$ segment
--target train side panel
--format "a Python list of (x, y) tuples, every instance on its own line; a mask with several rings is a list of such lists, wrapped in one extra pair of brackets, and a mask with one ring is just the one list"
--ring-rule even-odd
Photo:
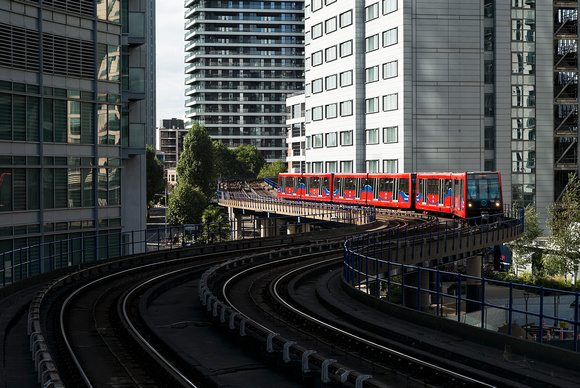
[(278, 177), (278, 189), (277, 196), (283, 198), (300, 199), (300, 193), (303, 189), (300, 188), (303, 187), (302, 174), (298, 173), (281, 173)]
[(405, 173), (399, 174), (368, 174), (368, 184), (371, 188), (372, 195), (367, 195), (367, 204), (382, 207), (407, 209), (411, 209), (413, 204), (411, 198), (411, 174)]
[(368, 174), (364, 173), (358, 173), (356, 174), (334, 174), (332, 186), (333, 191), (332, 196), (332, 202), (356, 204), (366, 204), (367, 200), (366, 200), (371, 194), (371, 189), (368, 185)]
[(332, 174), (302, 174), (303, 181), (304, 187), (304, 194), (300, 197), (305, 200), (324, 201), (331, 201)]
[(415, 208), (418, 210), (440, 213), (452, 213), (452, 202), (453, 192), (451, 182), (451, 173), (417, 173), (415, 185)]

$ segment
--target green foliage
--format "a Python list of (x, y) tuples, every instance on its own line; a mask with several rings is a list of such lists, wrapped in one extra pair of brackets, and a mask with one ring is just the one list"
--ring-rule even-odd
[(193, 186), (187, 182), (179, 180), (170, 197), (167, 212), (167, 222), (171, 225), (196, 224), (201, 222), (203, 213), (207, 205), (207, 197), (201, 192), (199, 188)]
[(146, 163), (147, 185), (147, 203), (154, 201), (155, 195), (161, 193), (165, 190), (166, 182), (164, 175), (164, 169), (162, 164), (160, 160), (156, 157), (154, 149), (150, 145), (146, 145)]
[(238, 174), (237, 169), (237, 163), (235, 154), (225, 144), (220, 141), (213, 141), (214, 153), (214, 167), (217, 175), (222, 177), (226, 176), (234, 176)]
[(196, 121), (188, 132), (184, 139), (183, 151), (179, 159), (177, 166), (178, 180), (194, 187), (198, 187), (207, 198), (211, 198), (216, 195), (216, 185), (217, 179), (214, 167), (214, 150), (213, 143), (205, 128), (198, 123)]
[(287, 172), (287, 164), (281, 161), (282, 160), (278, 160), (272, 163), (268, 163), (259, 171), (258, 178), (271, 177), (277, 177), (278, 174)]
[(235, 156), (237, 168), (236, 171), (236, 175), (250, 175), (248, 176), (256, 177), (266, 162), (261, 152), (254, 146), (247, 145), (243, 145), (238, 147), (233, 150)]
[(220, 241), (229, 239), (230, 224), (224, 221), (223, 213), (221, 208), (217, 206), (210, 206), (203, 211), (202, 219), (204, 224), (204, 237), (208, 242), (212, 242), (218, 240)]
[(550, 252), (544, 262), (545, 266), (549, 272), (561, 275), (573, 272), (574, 282), (575, 285), (580, 263), (580, 182), (576, 174), (572, 173), (568, 175), (568, 183), (564, 192), (560, 200), (548, 208), (549, 217), (548, 222), (548, 226), (551, 231), (551, 235), (548, 240), (548, 245)]
[(543, 230), (541, 229), (538, 215), (533, 204), (529, 204), (525, 207), (524, 214), (524, 235), (518, 239), (506, 244), (509, 247), (513, 254), (512, 258), (514, 265), (520, 267), (526, 264), (537, 264), (541, 262), (534, 258), (535, 253), (534, 250), (535, 240), (543, 234)]

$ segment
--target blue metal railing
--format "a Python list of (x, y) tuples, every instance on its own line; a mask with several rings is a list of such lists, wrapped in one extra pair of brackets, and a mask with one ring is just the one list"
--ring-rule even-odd
[[(457, 249), (464, 249), (470, 246), (493, 246), (505, 234), (519, 234), (523, 225), (523, 210), (514, 209), (505, 217), (491, 217), (478, 223), (473, 219), (460, 224), (456, 221), (451, 221), (436, 230), (424, 228), (418, 232), (407, 227), (355, 237), (345, 242), (344, 280), (362, 292), (397, 304), (468, 324), (492, 330), (501, 330), (510, 335), (521, 335), (529, 339), (554, 344), (577, 351), (580, 333), (579, 311), (580, 293), (519, 284), (466, 275), (460, 273), (408, 264), (417, 258), (407, 257), (409, 251), (418, 253), (424, 262), (433, 256), (440, 257), (447, 253), (451, 254)], [(490, 250), (481, 249), (482, 256), (488, 255)], [(513, 331), (518, 325), (523, 330), (518, 333)], [(410, 246), (416, 249), (401, 249)], [(450, 246), (449, 252), (444, 251)]]
[(278, 189), (278, 185), (277, 182), (274, 181), (269, 178), (265, 177), (264, 180), (265, 184), (266, 183), (272, 187), (276, 189)]

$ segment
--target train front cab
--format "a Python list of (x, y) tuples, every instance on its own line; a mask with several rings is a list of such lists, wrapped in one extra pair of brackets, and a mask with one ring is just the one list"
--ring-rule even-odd
[(465, 200), (466, 204), (464, 217), (468, 218), (483, 215), (490, 215), (503, 213), (503, 203), (501, 181), (499, 172), (469, 172), (465, 174)]

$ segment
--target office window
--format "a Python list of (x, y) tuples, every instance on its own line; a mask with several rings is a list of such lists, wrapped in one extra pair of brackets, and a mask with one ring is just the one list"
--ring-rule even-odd
[(348, 86), (352, 85), (352, 70), (348, 70), (350, 71), (347, 71), (340, 73), (340, 85), (341, 87)]
[(383, 163), (383, 172), (386, 173), (397, 173), (398, 171), (398, 160), (394, 159), (392, 160), (384, 160)]
[(345, 57), (351, 55), (352, 55), (352, 40), (350, 40), (340, 44), (340, 55), (341, 57)]
[(398, 109), (398, 94), (396, 93), (392, 94), (383, 96), (383, 110), (386, 111), (394, 110)]
[(347, 131), (341, 131), (340, 134), (340, 145), (343, 146), (349, 146), (353, 144), (353, 131), (351, 130)]
[(377, 2), (365, 8), (365, 21), (369, 21), (375, 19), (379, 16), (379, 3)]
[(342, 173), (352, 173), (352, 161), (341, 161), (340, 164), (340, 168)]
[(312, 120), (315, 121), (322, 120), (323, 118), (323, 107), (321, 106), (317, 106), (312, 109)]
[(305, 111), (305, 122), (310, 122), (311, 120), (311, 110), (309, 109)]
[(352, 24), (352, 10), (347, 11), (339, 15), (339, 22), (340, 28), (343, 28)]
[(383, 78), (386, 79), (396, 77), (398, 76), (398, 61), (394, 61), (383, 64)]
[(383, 45), (384, 47), (392, 45), (397, 43), (398, 39), (397, 31), (397, 27), (383, 32)]
[(326, 82), (326, 90), (332, 90), (337, 88), (337, 75), (335, 74), (333, 75), (327, 76), (325, 80)]
[(331, 104), (326, 105), (326, 117), (327, 119), (336, 118), (337, 116), (337, 104), (335, 103)]
[(336, 173), (337, 171), (336, 172), (337, 163), (334, 161), (330, 162), (326, 162), (326, 172), (329, 173)]
[(368, 52), (376, 50), (379, 48), (379, 38), (378, 34), (375, 34), (375, 35), (368, 37), (367, 37), (365, 41), (366, 45), (366, 52)]
[(311, 136), (307, 136), (305, 139), (305, 148), (307, 149), (311, 149)]
[(348, 100), (340, 103), (340, 112), (341, 116), (349, 116), (353, 114), (353, 102), (352, 100)]
[(379, 172), (378, 169), (379, 160), (367, 160), (366, 163), (366, 167), (367, 173), (375, 173)]
[(322, 148), (323, 146), (323, 134), (316, 134), (312, 136), (312, 147), (315, 148)]
[(397, 0), (383, 0), (383, 14), (387, 14), (391, 12), (393, 12), (397, 10)]
[(311, 35), (312, 39), (315, 39), (321, 37), (323, 33), (323, 28), (322, 23), (318, 23), (313, 26), (312, 27), (311, 32), (312, 30)]
[(337, 22), (336, 17), (333, 17), (325, 21), (325, 30), (326, 34), (332, 33), (333, 32), (337, 30)]
[(378, 144), (379, 142), (379, 129), (377, 128), (373, 128), (375, 129), (370, 129), (366, 130), (366, 144)]
[(327, 5), (331, 4), (336, 2), (338, 0), (326, 0), (325, 3)]
[(313, 94), (320, 93), (323, 91), (323, 80), (324, 79), (320, 78), (312, 81), (312, 92)]
[(313, 12), (318, 10), (322, 8), (322, 0), (312, 0), (312, 10)]
[(379, 101), (378, 97), (373, 97), (375, 98), (370, 98), (365, 100), (366, 112), (364, 112), (368, 114), (373, 113), (377, 113), (379, 110)]
[(374, 82), (379, 80), (379, 70), (378, 65), (365, 69), (365, 73), (366, 83)]
[(383, 128), (383, 142), (386, 143), (394, 143), (398, 142), (398, 128), (397, 126), (393, 126), (391, 127), (387, 127)]
[(320, 50), (318, 51), (313, 53), (312, 56), (312, 66), (317, 66), (322, 64), (323, 62), (323, 55), (322, 50)]
[(311, 44), (310, 43), (310, 31), (306, 31), (305, 34), (305, 45)]
[(315, 173), (322, 173), (323, 162), (312, 162), (312, 172)]
[(305, 71), (309, 71), (311, 67), (311, 59), (312, 58), (308, 57), (306, 58), (305, 59)]
[(338, 145), (337, 142), (337, 132), (326, 133), (326, 146), (329, 147), (335, 147)]
[(335, 45), (325, 49), (326, 61), (329, 62), (337, 59), (337, 46)]

